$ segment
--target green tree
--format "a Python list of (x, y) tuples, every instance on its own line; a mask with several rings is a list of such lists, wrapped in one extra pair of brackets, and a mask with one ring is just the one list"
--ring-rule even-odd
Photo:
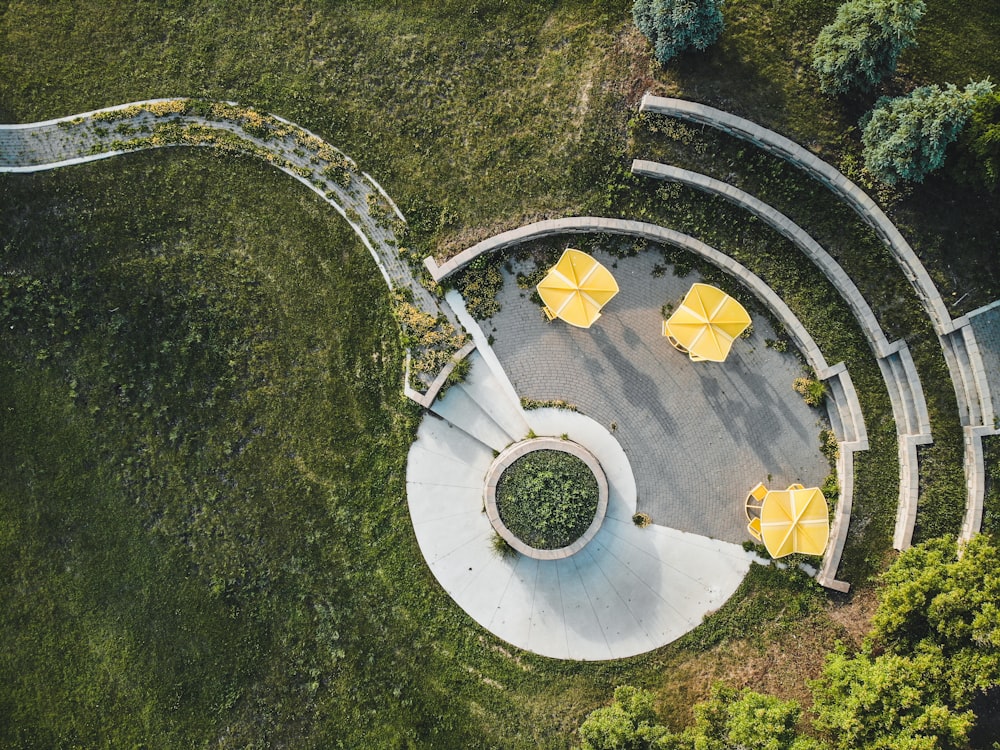
[(900, 53), (915, 42), (915, 29), (925, 10), (924, 0), (850, 0), (839, 7), (835, 21), (821, 30), (813, 49), (813, 67), (819, 75), (821, 91), (828, 94), (842, 94), (871, 91), (880, 80), (894, 72)]
[(614, 693), (614, 700), (610, 706), (597, 709), (588, 715), (579, 730), (584, 750), (644, 750), (659, 746), (654, 743), (668, 733), (666, 728), (658, 724), (654, 704), (653, 693), (627, 686), (619, 686)]
[(933, 540), (905, 551), (883, 576), (883, 587), (871, 630), (858, 654), (850, 657), (842, 647), (828, 656), (821, 679), (812, 683), (817, 728), (829, 732), (838, 750), (859, 747), (890, 750), (947, 750), (965, 747), (975, 718), (970, 706), (978, 693), (1000, 686), (1000, 553), (985, 536), (978, 536), (960, 549), (951, 538)]
[(952, 672), (948, 680), (951, 699), (958, 705), (967, 706), (976, 692), (1000, 685), (1000, 553), (986, 535), (978, 535), (959, 550), (955, 542), (946, 538), (934, 540), (906, 551), (883, 577), (885, 585), (867, 642), (869, 650), (894, 652), (903, 654), (915, 652), (925, 643), (932, 643), (940, 649)]
[(725, 26), (721, 9), (723, 0), (634, 0), (632, 12), (635, 25), (653, 44), (655, 57), (663, 65), (690, 46), (702, 51), (715, 42)]
[(797, 729), (801, 713), (799, 705), (794, 701), (786, 701), (747, 689), (739, 690), (719, 684), (713, 686), (710, 699), (694, 706), (695, 724), (681, 735), (672, 737), (674, 744), (665, 746), (688, 750), (819, 750), (822, 746), (813, 739), (799, 735)]
[(975, 718), (972, 712), (958, 710), (949, 702), (947, 686), (949, 670), (940, 649), (930, 644), (924, 644), (913, 657), (887, 653), (876, 656), (864, 651), (851, 657), (841, 648), (828, 655), (821, 678), (812, 683), (816, 729), (827, 732), (836, 750), (960, 750), (965, 747)]
[(963, 91), (949, 83), (944, 89), (936, 85), (921, 87), (902, 97), (879, 99), (874, 108), (861, 122), (864, 161), (867, 169), (879, 179), (888, 184), (894, 184), (901, 180), (921, 182), (928, 173), (937, 169), (943, 164), (947, 146), (955, 141), (969, 117), (978, 98), (993, 91), (993, 84), (987, 80), (968, 84)]
[(1000, 183), (1000, 93), (994, 91), (977, 99), (967, 124), (958, 139), (958, 156), (955, 173), (963, 181), (980, 183), (989, 190), (996, 190)]

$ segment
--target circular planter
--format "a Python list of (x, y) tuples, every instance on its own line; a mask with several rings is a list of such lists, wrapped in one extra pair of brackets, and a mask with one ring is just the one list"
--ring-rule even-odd
[[(607, 479), (596, 457), (582, 446), (571, 441), (552, 437), (538, 437), (512, 444), (499, 454), (488, 470), (484, 490), (484, 504), (489, 521), (497, 533), (513, 548), (520, 553), (532, 558), (544, 560), (562, 559), (571, 556), (583, 548), (599, 531), (607, 510), (609, 493)], [(497, 505), (497, 484), (504, 471), (516, 461), (529, 453), (542, 450), (558, 451), (572, 455), (583, 461), (591, 471), (597, 481), (599, 493), (597, 508), (593, 521), (583, 534), (568, 546), (554, 549), (541, 549), (530, 546), (512, 533), (501, 520)]]

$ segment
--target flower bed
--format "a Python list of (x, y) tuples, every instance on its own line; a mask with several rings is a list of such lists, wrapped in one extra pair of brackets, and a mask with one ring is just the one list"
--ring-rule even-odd
[(558, 549), (569, 546), (586, 532), (594, 520), (597, 511), (599, 498), (599, 485), (590, 467), (581, 459), (569, 453), (556, 450), (536, 450), (518, 458), (502, 474), (497, 484), (497, 508), (500, 518), (509, 531), (528, 546), (537, 549)]

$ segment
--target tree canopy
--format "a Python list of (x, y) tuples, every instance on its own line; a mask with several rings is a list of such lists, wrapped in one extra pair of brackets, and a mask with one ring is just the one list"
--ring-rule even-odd
[(879, 179), (888, 184), (894, 184), (901, 180), (922, 181), (926, 175), (942, 166), (947, 146), (955, 141), (969, 117), (978, 98), (993, 91), (993, 85), (989, 80), (971, 83), (962, 90), (950, 83), (944, 88), (934, 85), (917, 88), (907, 96), (893, 98), (881, 97), (874, 108), (861, 122), (864, 161), (867, 169)]
[(714, 43), (723, 30), (724, 24), (721, 8), (723, 0), (634, 0), (632, 12), (635, 25), (653, 44), (655, 57), (663, 65), (690, 46), (702, 51)]
[(959, 149), (956, 172), (958, 177), (964, 181), (978, 182), (991, 191), (1000, 186), (1000, 93), (995, 91), (977, 99), (970, 117), (958, 140)]
[(667, 729), (657, 723), (653, 693), (628, 686), (619, 686), (614, 693), (614, 700), (610, 706), (599, 708), (589, 714), (579, 729), (583, 750), (644, 750), (660, 746), (652, 744), (667, 733)]
[(924, 0), (850, 0), (839, 7), (835, 21), (822, 29), (815, 43), (813, 53), (813, 67), (819, 75), (821, 91), (828, 94), (842, 94), (871, 91), (879, 81), (894, 72), (899, 57), (903, 50), (915, 43), (915, 29), (925, 10)]
[(658, 724), (652, 693), (618, 687), (613, 705), (593, 711), (580, 729), (584, 750), (824, 750), (962, 750), (967, 747), (978, 720), (972, 708), (977, 698), (1000, 687), (1000, 551), (982, 534), (960, 548), (953, 539), (940, 538), (909, 549), (886, 571), (872, 628), (858, 652), (850, 655), (842, 645), (827, 655), (820, 679), (812, 681), (814, 728), (822, 735), (819, 740), (799, 733), (800, 709), (796, 702), (722, 685), (714, 685), (710, 698), (694, 707), (695, 723), (677, 734)]
[(1000, 684), (1000, 552), (981, 534), (959, 550), (955, 541), (944, 537), (906, 550), (882, 577), (884, 585), (871, 630), (860, 652), (851, 657), (841, 648), (828, 656), (821, 679), (812, 683), (817, 728), (829, 733), (837, 748), (847, 749), (856, 747), (914, 750), (951, 750), (965, 747), (976, 718), (970, 709), (976, 695)]

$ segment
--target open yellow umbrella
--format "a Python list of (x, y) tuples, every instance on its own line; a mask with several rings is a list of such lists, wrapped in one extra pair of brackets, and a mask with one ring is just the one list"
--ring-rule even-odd
[(737, 301), (719, 289), (706, 284), (694, 283), (679, 307), (664, 324), (663, 333), (674, 346), (688, 353), (693, 361), (706, 360), (720, 362), (725, 360), (735, 339), (748, 327), (751, 321), (748, 313)]
[(600, 309), (620, 291), (617, 283), (609, 271), (593, 257), (574, 249), (567, 249), (556, 264), (536, 287), (546, 307), (545, 311), (550, 318), (557, 317), (574, 326), (588, 328), (600, 317)]
[(779, 558), (796, 552), (813, 555), (822, 555), (829, 539), (828, 506), (820, 488), (802, 488), (796, 484), (787, 490), (767, 492), (760, 511), (760, 529), (764, 544), (772, 557)]

